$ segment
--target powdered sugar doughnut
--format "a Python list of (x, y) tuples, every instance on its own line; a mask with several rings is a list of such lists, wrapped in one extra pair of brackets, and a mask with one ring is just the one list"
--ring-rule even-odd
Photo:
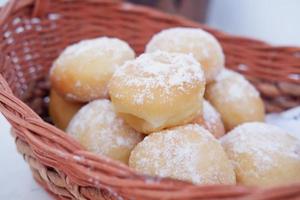
[(186, 123), (191, 121), (199, 112), (201, 108), (199, 102), (203, 97), (205, 82), (204, 74), (198, 62), (190, 55), (175, 53), (170, 53), (159, 51), (147, 54), (143, 54), (134, 60), (127, 62), (116, 71), (111, 80), (109, 86), (109, 92), (113, 103), (120, 116), (122, 116), (127, 123), (140, 132), (149, 133), (169, 127)]
[(211, 82), (218, 73), (223, 69), (224, 65), (224, 55), (222, 49), (220, 45), (214, 36), (207, 32), (201, 29), (197, 28), (174, 28), (166, 29), (154, 35), (147, 45), (146, 48), (146, 52), (152, 52), (157, 50), (161, 50), (170, 52), (174, 52), (192, 54), (196, 58), (203, 68), (207, 82)]
[(54, 89), (66, 98), (73, 100), (85, 102), (100, 98), (107, 98), (108, 96), (107, 85), (112, 75), (117, 67), (126, 61), (134, 58), (135, 54), (126, 42), (115, 38), (100, 37), (100, 38), (85, 40), (67, 47), (61, 54), (54, 63), (50, 72), (51, 84)]
[(50, 93), (49, 112), (49, 114), (54, 124), (59, 128), (63, 130), (65, 130), (73, 116), (74, 116), (83, 105), (82, 103), (74, 102), (65, 100), (64, 98), (59, 95), (58, 95), (56, 91), (52, 89)]
[(145, 138), (144, 140), (135, 147), (130, 156), (129, 162), (129, 166), (145, 174), (163, 177), (168, 177), (192, 182), (198, 184), (235, 184), (235, 176), (232, 165), (230, 163), (222, 147), (218, 141), (205, 129), (196, 124), (190, 124), (159, 132), (153, 133)]
[(300, 180), (300, 140), (297, 139), (291, 136), (279, 128), (263, 123), (254, 122), (243, 124), (235, 128), (221, 139), (222, 144), (230, 159), (234, 165), (238, 183), (246, 185), (259, 186), (267, 186), (291, 183), (296, 182)]
[(204, 100), (203, 103), (203, 113), (199, 114), (193, 121), (193, 122), (198, 124), (202, 126), (208, 130), (210, 132), (217, 138), (218, 138), (224, 135), (225, 133), (225, 131), (223, 123), (220, 115), (215, 109), (208, 101)]
[(264, 121), (265, 114), (264, 105), (262, 100), (258, 92), (250, 82), (245, 79), (242, 75), (231, 70), (224, 70), (216, 77), (215, 82), (210, 84), (206, 87), (205, 96), (221, 115), (221, 117), (224, 123), (226, 130), (230, 130), (241, 123), (255, 121)]
[(136, 144), (142, 140), (142, 135), (138, 133), (128, 126), (124, 122), (121, 118), (117, 117), (115, 113), (112, 105), (110, 101), (104, 99), (102, 100), (96, 100), (91, 102), (85, 106), (81, 108), (71, 121), (67, 129), (68, 133), (75, 138), (88, 150), (96, 153), (101, 154), (120, 161), (127, 164), (130, 153), (133, 148)]

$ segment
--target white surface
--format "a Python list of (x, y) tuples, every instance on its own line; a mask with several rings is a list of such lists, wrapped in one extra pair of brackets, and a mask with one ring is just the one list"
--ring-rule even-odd
[(12, 137), (9, 132), (10, 130), (10, 126), (4, 118), (2, 114), (0, 114), (0, 131), (1, 129), (0, 138), (0, 166), (1, 164), (0, 173), (0, 200), (44, 200), (51, 199), (47, 193), (39, 186), (35, 182), (32, 177), (28, 166), (23, 159), (23, 157), (19, 154), (17, 152), (14, 141)]
[[(288, 1), (280, 0), (212, 0), (210, 8), (211, 13), (208, 19), (208, 23), (213, 26), (231, 33), (256, 37), (275, 44), (281, 44), (300, 45), (300, 28), (299, 24), (300, 14), (299, 9), (300, 5), (300, 1), (296, 0), (290, 0)], [(34, 182), (31, 176), (30, 170), (21, 157), (16, 151), (14, 142), (9, 133), (9, 126), (5, 119), (0, 115), (0, 156), (1, 160), (0, 177), (0, 200), (46, 200), (51, 198)], [(300, 124), (299, 122), (292, 122), (285, 119), (280, 121), (281, 126), (290, 126), (287, 124)], [(278, 123), (278, 116), (274, 115), (270, 120), (273, 123)], [(0, 4), (4, 1), (5, 0), (0, 0)]]

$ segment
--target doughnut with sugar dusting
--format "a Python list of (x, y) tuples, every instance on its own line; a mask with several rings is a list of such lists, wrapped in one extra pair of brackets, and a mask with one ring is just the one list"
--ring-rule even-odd
[(135, 56), (134, 52), (126, 42), (115, 38), (99, 37), (101, 38), (83, 40), (68, 47), (63, 51), (53, 64), (50, 73), (51, 86), (61, 95), (65, 98), (76, 101), (85, 102), (101, 98), (108, 98), (107, 84), (115, 70), (118, 66), (123, 64), (125, 61), (133, 59)]
[(224, 55), (221, 46), (214, 36), (207, 32), (199, 28), (188, 28), (178, 27), (176, 28), (171, 28), (163, 30), (152, 37), (146, 47), (146, 52), (153, 52), (159, 50), (170, 52), (175, 52), (188, 54), (192, 54), (201, 65), (204, 71), (206, 79), (208, 83), (212, 81), (215, 77), (224, 67)]
[(95, 100), (89, 103), (80, 109), (78, 113), (74, 116), (69, 125), (66, 132), (68, 133), (76, 139), (88, 150), (95, 153), (107, 156), (111, 158), (122, 162), (126, 164), (128, 163), (129, 156), (131, 151), (135, 146), (138, 143), (143, 139), (143, 135), (137, 132), (126, 124), (124, 122), (121, 118), (116, 115), (113, 106), (109, 100), (105, 99), (101, 99), (99, 100)]
[(221, 145), (207, 130), (196, 124), (189, 124), (158, 132), (157, 132), (145, 137), (143, 141), (134, 148), (130, 156), (129, 162), (129, 166), (140, 172), (148, 175), (173, 178), (191, 182), (197, 184), (235, 184), (235, 174), (232, 166)]
[(265, 111), (263, 102), (258, 92), (252, 84), (248, 81), (240, 74), (231, 70), (225, 69), (216, 77), (215, 82), (208, 84), (205, 91), (205, 97), (214, 107), (220, 114), (226, 129), (228, 131), (240, 124), (245, 122), (260, 121), (264, 121), (265, 115)]
[(253, 122), (249, 123), (245, 123), (236, 127), (226, 135), (221, 138), (221, 142), (229, 158), (235, 166), (235, 170), (237, 177), (237, 183), (252, 186), (270, 186), (293, 183), (300, 181), (300, 140), (291, 136), (283, 130), (275, 126), (259, 122)]
[(156, 131), (190, 122), (201, 110), (200, 102), (204, 95), (205, 79), (204, 74), (199, 63), (194, 59), (192, 55), (188, 55), (179, 53), (171, 53), (160, 51), (142, 54), (134, 60), (127, 62), (116, 71), (109, 84), (109, 94), (117, 112), (131, 126), (138, 131), (147, 134)]

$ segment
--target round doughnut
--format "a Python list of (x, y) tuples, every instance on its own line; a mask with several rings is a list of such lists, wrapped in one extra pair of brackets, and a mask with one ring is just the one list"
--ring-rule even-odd
[(225, 130), (230, 130), (236, 126), (240, 124), (245, 122), (260, 121), (264, 121), (265, 115), (265, 111), (263, 102), (258, 92), (250, 82), (245, 79), (242, 75), (231, 70), (224, 70), (216, 77), (216, 81), (206, 86), (205, 96), (208, 100), (220, 114), (225, 126)]
[(142, 135), (138, 133), (127, 125), (124, 122), (121, 118), (116, 116), (114, 109), (110, 101), (105, 99), (100, 100), (95, 100), (89, 103), (80, 109), (78, 113), (74, 116), (69, 125), (66, 132), (72, 136), (79, 141), (79, 143), (83, 146), (88, 150), (95, 153), (107, 156), (113, 159), (118, 160), (126, 164), (128, 163), (129, 156), (131, 151), (135, 146), (138, 143), (143, 139)]
[(197, 60), (201, 65), (204, 71), (207, 82), (211, 82), (214, 78), (224, 67), (224, 55), (221, 47), (219, 43), (214, 36), (207, 32), (201, 29), (197, 28), (187, 28), (180, 27), (174, 28), (166, 29), (154, 35), (147, 45), (146, 48), (146, 52), (152, 52), (158, 50), (166, 51), (171, 52), (175, 52), (188, 54), (192, 54)]
[(191, 122), (201, 109), (199, 102), (204, 97), (205, 77), (200, 65), (192, 56), (178, 53), (172, 53), (157, 51), (153, 53), (143, 54), (134, 60), (127, 62), (116, 71), (109, 84), (109, 92), (112, 102), (120, 116), (131, 126), (138, 131), (146, 134), (166, 128)]
[(221, 142), (229, 158), (235, 166), (235, 170), (237, 177), (237, 183), (253, 186), (271, 186), (296, 182), (300, 181), (300, 141), (279, 128), (275, 126), (259, 122), (252, 122), (248, 123), (245, 123), (236, 127), (221, 139)]
[(115, 38), (100, 37), (95, 39), (83, 40), (66, 48), (60, 55), (53, 64), (50, 73), (51, 86), (61, 95), (65, 98), (76, 101), (85, 102), (100, 98), (108, 98), (107, 84), (115, 70), (118, 66), (123, 64), (126, 61), (134, 58), (135, 54), (126, 42)]
[(82, 103), (74, 102), (66, 100), (62, 97), (58, 95), (56, 91), (52, 89), (50, 92), (49, 112), (49, 114), (52, 120), (55, 125), (56, 126), (61, 129), (64, 130), (66, 129), (69, 123), (72, 118), (83, 105)]
[(129, 166), (144, 174), (155, 176), (166, 177), (192, 182), (196, 184), (235, 184), (235, 174), (232, 166), (219, 142), (205, 129), (195, 123), (183, 126), (177, 127), (159, 132), (153, 133), (147, 137), (132, 150), (129, 161)]
[(217, 138), (219, 138), (225, 134), (225, 131), (223, 123), (220, 115), (215, 109), (208, 101), (204, 100), (203, 103), (203, 113), (198, 115), (193, 121), (193, 123), (196, 123), (202, 126), (208, 130), (210, 132)]

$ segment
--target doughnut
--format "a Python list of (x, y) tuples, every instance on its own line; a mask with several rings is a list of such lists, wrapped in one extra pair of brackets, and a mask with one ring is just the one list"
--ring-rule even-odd
[(58, 95), (56, 91), (52, 89), (50, 92), (49, 112), (49, 114), (52, 120), (55, 125), (56, 126), (61, 129), (64, 130), (66, 129), (69, 123), (72, 118), (83, 105), (82, 103), (74, 102), (65, 100), (64, 98)]
[(246, 122), (259, 121), (264, 121), (265, 115), (265, 111), (263, 102), (258, 92), (250, 82), (245, 79), (242, 75), (231, 70), (224, 70), (216, 77), (215, 82), (208, 84), (206, 88), (205, 95), (206, 99), (213, 105), (215, 109), (219, 112), (224, 123), (225, 128), (227, 131), (242, 123)]
[(237, 177), (237, 183), (252, 186), (270, 186), (293, 183), (300, 181), (300, 141), (279, 128), (278, 127), (260, 122), (248, 122), (236, 127), (221, 139), (221, 143), (234, 166)]
[(208, 130), (210, 132), (217, 138), (219, 138), (225, 134), (225, 131), (223, 123), (220, 115), (215, 109), (208, 101), (204, 100), (203, 103), (203, 113), (198, 115), (193, 121), (193, 123), (196, 123), (202, 126)]
[(131, 153), (129, 160), (129, 166), (137, 171), (148, 175), (172, 178), (191, 182), (197, 184), (235, 184), (235, 174), (232, 166), (219, 142), (207, 130), (196, 124), (190, 124), (181, 126), (153, 133), (145, 137), (143, 141), (136, 146)]
[(126, 42), (115, 38), (100, 37), (95, 39), (83, 40), (68, 47), (63, 51), (53, 64), (50, 73), (51, 86), (62, 96), (67, 99), (75, 101), (86, 102), (101, 98), (108, 98), (107, 84), (115, 70), (118, 66), (123, 64), (125, 61), (135, 58), (135, 53)]
[(225, 58), (221, 46), (214, 36), (207, 32), (201, 29), (197, 28), (188, 28), (178, 27), (176, 28), (171, 28), (163, 30), (152, 37), (146, 47), (146, 52), (151, 52), (159, 50), (170, 52), (175, 52), (179, 53), (192, 54), (201, 65), (204, 71), (207, 82), (211, 82), (214, 78), (224, 67)]
[(196, 115), (201, 111), (201, 106), (199, 103), (204, 96), (205, 79), (204, 74), (198, 62), (194, 59), (192, 55), (188, 55), (179, 53), (172, 53), (157, 51), (156, 52), (143, 54), (134, 60), (127, 62), (116, 70), (109, 84), (109, 94), (117, 112), (128, 124), (138, 131), (146, 134), (166, 128), (187, 123), (193, 120)]
[(109, 100), (105, 99), (101, 99), (99, 100), (95, 100), (89, 103), (80, 109), (78, 113), (74, 116), (69, 125), (67, 129), (67, 133), (68, 133), (77, 140), (78, 140), (80, 144), (88, 150), (95, 153), (109, 157), (127, 164), (131, 150), (133, 149), (135, 145), (141, 141), (143, 137), (133, 129), (126, 125), (122, 119), (115, 114), (113, 106)]

